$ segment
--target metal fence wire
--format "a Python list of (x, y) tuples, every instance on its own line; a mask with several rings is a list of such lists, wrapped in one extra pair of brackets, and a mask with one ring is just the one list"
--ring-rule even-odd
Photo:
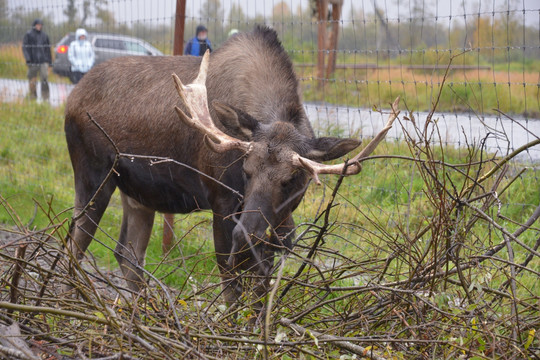
[[(298, 254), (289, 257), (289, 271), (273, 316), (280, 316), (278, 334), (291, 329), (280, 348), (275, 337), (268, 351), (268, 340), (248, 331), (226, 334), (225, 323), (208, 325), (205, 321), (219, 318), (209, 295), (216, 296), (216, 269), (188, 270), (170, 264), (156, 256), (149, 266), (164, 266), (167, 274), (180, 273), (184, 293), (172, 293), (176, 301), (210, 302), (204, 313), (189, 308), (180, 315), (196, 324), (170, 336), (172, 358), (191, 351), (197, 356), (243, 358), (242, 353), (268, 358), (326, 358), (322, 353), (346, 360), (351, 353), (374, 358), (538, 358), (538, 287), (538, 229), (533, 226), (539, 214), (540, 106), (540, 3), (536, 0), (447, 1), (427, 0), (185, 0), (183, 48), (195, 34), (197, 26), (205, 25), (212, 48), (217, 49), (230, 37), (264, 23), (275, 30), (292, 61), (300, 84), (305, 108), (317, 136), (357, 137), (366, 143), (384, 127), (391, 103), (400, 95), (400, 117), (375, 153), (379, 158), (365, 162), (360, 176), (343, 180), (334, 199), (335, 178), (323, 178), (323, 187), (310, 186), (296, 213)], [(173, 54), (177, 5), (176, 1), (110, 0), (0, 0), (0, 235), (1, 260), (0, 325), (11, 323), (15, 311), (24, 334), (44, 334), (47, 323), (22, 306), (25, 295), (29, 305), (55, 307), (50, 300), (37, 300), (58, 274), (42, 270), (53, 263), (38, 258), (59, 251), (47, 241), (67, 231), (62, 219), (70, 215), (73, 198), (73, 175), (64, 139), (63, 107), (73, 87), (65, 58), (70, 34), (82, 26), (91, 36), (98, 62), (111, 56)], [(44, 86), (37, 80), (37, 99), (32, 99), (22, 47), (23, 38), (38, 17), (51, 43), (52, 63), (48, 71), (49, 95), (46, 99)], [(119, 331), (119, 337), (131, 341), (131, 358), (137, 358), (136, 347), (158, 356), (166, 335), (150, 326), (138, 332), (108, 317), (98, 294), (91, 293), (93, 327), (104, 324)], [(176, 242), (180, 242), (191, 233), (208, 240), (197, 246), (179, 246), (181, 259), (200, 256), (196, 263), (212, 260), (211, 216), (194, 214), (192, 226), (177, 225)], [(100, 229), (99, 242), (114, 241), (121, 219), (119, 199), (113, 197), (112, 212)], [(101, 336), (100, 358), (122, 358), (122, 344), (112, 345), (106, 330)], [(24, 239), (34, 246), (32, 269), (22, 270), (16, 249)], [(82, 345), (68, 345), (71, 359), (82, 354), (91, 359), (92, 341), (77, 333)], [(146, 298), (167, 307), (167, 326), (176, 327), (166, 289)], [(79, 268), (76, 278), (86, 289), (87, 273), (103, 272), (102, 263), (94, 269)], [(25, 287), (14, 293), (12, 281), (17, 268), (23, 274)], [(313, 259), (307, 255), (321, 233), (326, 235)], [(42, 339), (54, 343), (69, 332), (62, 330)], [(113, 297), (114, 308), (137, 312)], [(298, 267), (309, 263), (313, 272), (296, 272)], [(163, 225), (158, 223), (152, 236), (160, 239)], [(325, 211), (332, 212), (329, 223), (320, 225)], [(233, 323), (247, 314), (240, 312), (225, 321)], [(255, 340), (242, 344), (231, 339), (236, 336)], [(120, 41), (109, 49), (112, 40), (98, 44), (99, 37)], [(99, 261), (114, 262), (112, 250)], [(0, 357), (7, 356), (5, 345), (0, 339)], [(358, 348), (342, 346), (347, 341), (365, 346)], [(147, 303), (146, 316), (158, 318)], [(343, 303), (332, 302), (342, 296), (352, 301)], [(81, 303), (66, 304), (80, 310)], [(33, 233), (36, 226), (49, 229)], [(456, 331), (460, 324), (469, 330)]]

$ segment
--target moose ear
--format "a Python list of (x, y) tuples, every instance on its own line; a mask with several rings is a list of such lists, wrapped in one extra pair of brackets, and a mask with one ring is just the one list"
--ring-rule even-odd
[(248, 114), (240, 110), (216, 100), (211, 103), (219, 120), (223, 125), (229, 134), (230, 135), (239, 139), (248, 141), (252, 141), (253, 132), (258, 128), (259, 124), (257, 120)]
[(311, 140), (311, 144), (312, 146), (305, 156), (307, 158), (318, 162), (331, 160), (342, 157), (359, 146), (361, 142), (360, 140), (350, 138), (348, 139), (343, 139), (332, 137), (322, 137)]

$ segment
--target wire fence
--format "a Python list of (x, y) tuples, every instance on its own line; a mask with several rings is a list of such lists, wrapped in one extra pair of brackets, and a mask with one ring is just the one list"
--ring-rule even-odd
[[(237, 330), (254, 315), (241, 309), (232, 315), (219, 307), (219, 282), (211, 265), (201, 267), (213, 257), (209, 214), (193, 215), (191, 225), (181, 225), (187, 218), (177, 219), (178, 232), (198, 235), (198, 246), (185, 245), (183, 233), (175, 236), (180, 254), (171, 259), (149, 254), (149, 267), (164, 269), (159, 281), (182, 281), (182, 291), (168, 290), (156, 279), (159, 291), (146, 295), (144, 315), (138, 312), (121, 294), (123, 285), (109, 285), (105, 295), (94, 289), (88, 273), (100, 284), (120, 275), (107, 273), (94, 263), (76, 269), (71, 283), (83, 291), (93, 314), (85, 319), (80, 302), (61, 303), (72, 314), (55, 313), (57, 323), (67, 326), (44, 337), (49, 345), (40, 349), (51, 354), (50, 343), (75, 357), (90, 356), (93, 348), (101, 357), (164, 353), (163, 344), (169, 341), (171, 358), (193, 352), (194, 356), (284, 358), (358, 355), (376, 358), (538, 357), (538, 275), (540, 271), (538, 229), (533, 226), (539, 214), (540, 56), (540, 5), (535, 1), (448, 2), (407, 0), (366, 1), (266, 0), (186, 0), (184, 47), (201, 24), (205, 25), (214, 50), (237, 32), (250, 31), (257, 24), (265, 24), (275, 29), (294, 66), (302, 90), (304, 106), (317, 136), (355, 137), (367, 142), (384, 127), (391, 102), (399, 95), (401, 116), (377, 151), (378, 158), (364, 162), (362, 174), (336, 185), (334, 178), (324, 178), (325, 187), (310, 187), (295, 214), (298, 227), (297, 252), (289, 255), (285, 271), (272, 314), (275, 318), (272, 339), (260, 338), (270, 330)], [(48, 240), (63, 238), (67, 229), (63, 219), (73, 203), (73, 175), (64, 141), (63, 106), (73, 87), (65, 48), (74, 39), (67, 36), (81, 26), (89, 32), (98, 63), (112, 56), (173, 54), (175, 1), (109, 0), (85, 1), (0, 1), (0, 203), (0, 231), (13, 233), (0, 244), (2, 282), (0, 324), (17, 311), (23, 333), (46, 333), (47, 320), (32, 316), (38, 311), (54, 314), (56, 292), (45, 284), (65, 281), (50, 256), (59, 250)], [(52, 62), (49, 72), (49, 98), (38, 80), (37, 99), (31, 99), (21, 40), (38, 17), (51, 42)], [(121, 219), (117, 197), (111, 206), (116, 209), (101, 227), (100, 243), (116, 236)], [(103, 332), (98, 349), (78, 326), (75, 334), (66, 329), (73, 318), (98, 333), (102, 324), (112, 330)], [(99, 48), (99, 38), (122, 41), (122, 48)], [(14, 250), (27, 242), (33, 256), (27, 260)], [(113, 253), (92, 249), (102, 261), (114, 262)], [(143, 317), (147, 327), (131, 328), (130, 318)], [(13, 288), (15, 273), (24, 278), (18, 293)], [(17, 305), (21, 297), (36, 306), (32, 309)], [(62, 337), (73, 337), (82, 341), (59, 345)], [(161, 330), (160, 320), (171, 329), (168, 340)], [(160, 238), (163, 228), (158, 223), (152, 237)], [(117, 318), (103, 316), (113, 309)], [(38, 230), (29, 228), (36, 218)], [(181, 311), (181, 327), (175, 311)], [(295, 272), (306, 265), (310, 271)], [(326, 213), (330, 221), (320, 224)], [(132, 351), (121, 355), (126, 346)]]

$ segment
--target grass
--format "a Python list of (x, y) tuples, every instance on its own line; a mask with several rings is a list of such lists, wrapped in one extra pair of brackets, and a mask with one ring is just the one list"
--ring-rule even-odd
[[(5, 103), (0, 104), (3, 121), (3, 130), (0, 134), (0, 188), (4, 197), (17, 212), (23, 223), (28, 223), (34, 216), (36, 206), (46, 208), (50, 205), (54, 213), (58, 213), (61, 219), (68, 219), (71, 211), (63, 211), (71, 208), (74, 197), (72, 171), (63, 131), (63, 109), (30, 101), (19, 104)], [(359, 175), (346, 179), (340, 193), (343, 203), (339, 215), (342, 223), (363, 223), (364, 215), (352, 210), (359, 204), (366, 207), (366, 212), (375, 215), (382, 225), (393, 216), (405, 212), (406, 208), (411, 208), (411, 222), (429, 216), (424, 190), (425, 184), (422, 177), (410, 175), (416, 171), (414, 163), (395, 160), (369, 161)], [(518, 180), (518, 186), (509, 189), (501, 199), (506, 215), (519, 221), (528, 216), (532, 208), (531, 200), (540, 198), (540, 190), (535, 185), (538, 180), (538, 173), (532, 169)], [(177, 233), (191, 232), (190, 239), (203, 239), (203, 242), (187, 247), (197, 248), (203, 244), (204, 252), (211, 251), (211, 218), (208, 212), (176, 217)], [(320, 199), (328, 195), (325, 187), (311, 186), (297, 213), (298, 222), (308, 221), (316, 216)], [(117, 238), (121, 217), (121, 207), (116, 194), (102, 223), (102, 229), (113, 238)], [(375, 155), (408, 155), (409, 149), (403, 141), (387, 141), (376, 150)], [(150, 263), (157, 262), (161, 253), (159, 238), (162, 232), (162, 221), (158, 215), (154, 229), (152, 246), (148, 253), (153, 256)], [(447, 146), (444, 152), (444, 160), (449, 163), (463, 163), (468, 155), (465, 150)], [(46, 227), (51, 221), (43, 211), (37, 211), (32, 225), (39, 228)], [(109, 251), (99, 251), (94, 246), (92, 250), (114, 266), (116, 262)], [(6, 211), (0, 211), (0, 223), (14, 223)], [(334, 178), (325, 176), (328, 186), (332, 185)], [(107, 236), (102, 236), (103, 240), (111, 246)], [(193, 230), (192, 225), (202, 223)]]
[[(394, 58), (376, 57), (372, 54), (362, 53), (339, 53), (336, 64), (368, 64), (381, 66), (379, 68), (355, 69), (338, 69), (328, 78), (319, 83), (315, 67), (297, 67), (296, 70), (301, 80), (305, 101), (322, 101), (345, 106), (370, 108), (374, 105), (382, 109), (399, 95), (412, 111), (429, 111), (432, 107), (444, 76), (445, 68), (450, 62), (450, 52), (446, 50), (437, 52), (432, 49), (425, 52), (415, 52), (410, 55), (400, 55)], [(453, 58), (452, 65), (479, 66), (476, 70), (451, 70), (447, 79), (447, 84), (437, 110), (441, 112), (456, 112), (471, 111), (479, 113), (496, 113), (495, 109), (511, 114), (524, 115), (533, 118), (540, 118), (540, 92), (538, 87), (540, 63), (537, 59), (525, 59), (521, 61), (488, 61), (473, 52), (467, 52)], [(291, 54), (295, 64), (316, 63), (316, 50), (299, 51), (294, 48)], [(410, 65), (437, 65), (443, 68), (438, 70), (416, 70), (406, 69)], [(303, 48), (312, 49), (311, 44), (303, 44)], [(481, 69), (480, 66), (487, 66), (491, 69)], [(454, 51), (453, 55), (459, 54)]]
[[(397, 345), (379, 350), (397, 358), (426, 352), (443, 359), (472, 353), (487, 357), (491, 353), (506, 354), (491, 339), (508, 339), (511, 335), (511, 301), (505, 297), (498, 299), (490, 291), (498, 290), (509, 277), (508, 252), (502, 249), (495, 258), (464, 270), (465, 287), (455, 275), (438, 279), (392, 293), (384, 287), (369, 291), (362, 288), (412, 279), (419, 273), (431, 274), (427, 269), (452, 251), (448, 244), (460, 244), (461, 261), (473, 261), (487, 249), (503, 240), (496, 228), (465, 206), (453, 203), (452, 196), (459, 194), (468, 200), (481, 195), (497, 184), (492, 177), (470, 194), (464, 191), (472, 183), (470, 177), (484, 173), (493, 166), (491, 162), (459, 168), (438, 165), (429, 161), (423, 165), (400, 159), (378, 159), (365, 162), (361, 174), (344, 179), (329, 218), (329, 229), (313, 260), (298, 278), (298, 282), (272, 314), (276, 319), (297, 316), (306, 309), (313, 309), (298, 321), (321, 331), (316, 324), (324, 324), (325, 332), (346, 337), (395, 335), (396, 339), (415, 339), (416, 328), (424, 338), (444, 341), (443, 345), (426, 344), (407, 349)], [(63, 109), (30, 101), (19, 103), (0, 103), (3, 130), (0, 134), (0, 194), (6, 201), (0, 209), (0, 222), (7, 228), (32, 222), (30, 228), (43, 229), (53, 223), (61, 223), (70, 217), (73, 198), (72, 173), (63, 132)], [(206, 212), (175, 217), (178, 245), (166, 259), (161, 252), (162, 219), (157, 216), (148, 251), (146, 268), (167, 283), (181, 289), (180, 298), (209, 304), (213, 301), (196, 294), (195, 288), (218, 282), (213, 251), (210, 213)], [(486, 213), (512, 232), (532, 214), (540, 198), (537, 170), (529, 168), (506, 191), (499, 193), (500, 217), (495, 206), (489, 206)], [(375, 155), (415, 156), (424, 160), (439, 160), (449, 164), (467, 164), (489, 156), (484, 153), (434, 144), (428, 146), (400, 141), (386, 141), (377, 148)], [(116, 268), (116, 261), (110, 248), (114, 248), (121, 221), (119, 200), (116, 194), (90, 249), (102, 267)], [(299, 233), (307, 229), (325, 208), (337, 177), (324, 177), (325, 186), (311, 185), (295, 214)], [(519, 277), (516, 294), (520, 313), (529, 314), (530, 307), (539, 297), (536, 273), (540, 272), (540, 261), (536, 257)], [(289, 282), (319, 231), (312, 228), (298, 244), (295, 255), (289, 256), (283, 279)], [(535, 317), (521, 317), (522, 328), (515, 346), (524, 354), (529, 331), (538, 327)], [(523, 168), (522, 164), (512, 162), (501, 182), (505, 186)], [(530, 229), (519, 239), (532, 248), (538, 235)], [(393, 308), (379, 308), (386, 316), (373, 315), (369, 310), (383, 305), (389, 295), (393, 300)], [(347, 298), (339, 300), (346, 290), (326, 291), (325, 285), (337, 288), (353, 286), (358, 288)], [(529, 253), (516, 245), (514, 263), (521, 263)], [(240, 313), (235, 322), (242, 326), (253, 313), (247, 310)], [(457, 262), (448, 261), (439, 271), (451, 271), (457, 267)], [(330, 345), (323, 345), (325, 353), (344, 354)], [(184, 306), (193, 314), (201, 309), (190, 303)], [(312, 344), (303, 346), (308, 352), (318, 348)], [(437, 311), (426, 308), (425, 302), (437, 307)], [(346, 319), (347, 326), (341, 326), (338, 319)], [(483, 200), (469, 201), (481, 207)], [(59, 238), (65, 235), (66, 224), (60, 233)], [(209, 292), (217, 295), (218, 288)]]
[[(61, 212), (72, 207), (73, 195), (72, 171), (63, 132), (63, 109), (33, 102), (21, 104), (2, 103), (0, 108), (4, 121), (4, 130), (0, 136), (0, 187), (3, 195), (17, 211), (23, 223), (27, 223), (33, 216), (35, 204), (45, 207), (49, 206), (65, 220), (71, 212)], [(411, 183), (411, 172), (415, 171), (414, 163), (393, 160), (368, 162), (360, 175), (346, 179), (340, 195), (344, 202), (339, 215), (343, 223), (365, 223), (364, 215), (351, 210), (360, 203), (383, 224), (397, 214), (402, 213), (410, 206), (412, 222), (431, 215), (426, 208), (426, 198), (423, 192), (425, 184), (421, 177), (414, 176)], [(511, 189), (501, 199), (509, 217), (527, 216), (531, 208), (530, 200), (540, 198), (540, 193), (534, 185), (538, 179), (536, 171), (529, 171), (520, 181), (518, 190)], [(204, 253), (212, 250), (209, 214), (203, 213), (177, 218), (177, 232), (181, 233), (192, 230), (192, 224), (203, 222), (189, 238), (204, 239)], [(315, 217), (320, 198), (324, 197), (325, 187), (311, 186), (297, 214), (298, 222), (307, 221)], [(116, 239), (121, 218), (121, 207), (116, 195), (101, 225), (104, 232)], [(385, 143), (376, 151), (376, 155), (407, 155), (409, 150), (404, 142), (392, 141)], [(157, 262), (161, 253), (159, 237), (162, 231), (162, 222), (158, 215), (154, 229), (149, 263)], [(464, 150), (446, 147), (443, 158), (449, 163), (461, 163), (467, 155)], [(110, 251), (100, 251), (95, 243), (92, 251), (114, 267), (116, 262)], [(42, 211), (38, 211), (33, 223), (38, 228), (47, 226), (50, 220)], [(6, 212), (0, 212), (0, 222), (9, 223), (13, 222)], [(109, 247), (113, 245), (103, 233), (101, 237)], [(334, 180), (330, 176), (327, 180), (330, 186)], [(202, 245), (197, 243), (190, 248), (197, 248)], [(529, 189), (525, 193), (520, 188)], [(201, 234), (201, 228), (207, 229)]]
[[(328, 79), (322, 88), (317, 86), (317, 81), (313, 79), (315, 75), (311, 69), (300, 69), (305, 100), (310, 101), (325, 101), (329, 103), (368, 108), (374, 105), (384, 107), (399, 95), (412, 111), (429, 111), (436, 99), (444, 75), (443, 71), (424, 72), (400, 69), (337, 70), (332, 79)], [(538, 88), (538, 72), (478, 70), (461, 71), (453, 70), (449, 75), (437, 109), (442, 112), (460, 112), (469, 111), (485, 114), (496, 114), (496, 109), (509, 114), (517, 114), (540, 119), (540, 92)]]
[[(0, 78), (17, 79), (27, 79), (27, 68), (22, 51), (22, 43), (18, 43), (14, 44), (0, 44)], [(69, 83), (69, 80), (65, 77), (60, 76), (52, 72), (52, 69), (49, 73), (48, 81), (58, 83)]]

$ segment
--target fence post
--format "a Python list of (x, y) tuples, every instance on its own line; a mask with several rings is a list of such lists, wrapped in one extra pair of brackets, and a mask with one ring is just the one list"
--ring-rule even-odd
[(332, 6), (332, 20), (331, 31), (329, 39), (328, 49), (329, 53), (328, 56), (328, 60), (326, 72), (326, 78), (330, 78), (330, 76), (334, 73), (336, 66), (337, 51), (338, 47), (339, 30), (341, 15), (343, 4), (343, 0), (331, 0)]
[[(183, 55), (183, 47), (185, 20), (186, 0), (177, 0), (176, 3), (175, 26), (173, 45), (173, 55)], [(163, 231), (162, 248), (163, 254), (170, 250), (174, 233), (174, 214), (166, 214), (164, 216)]]
[(183, 46), (184, 34), (185, 20), (186, 0), (177, 0), (176, 5), (175, 25), (174, 40), (173, 55), (183, 55)]
[(328, 12), (328, 0), (320, 0), (317, 2), (318, 22), (318, 54), (317, 68), (318, 88), (322, 88), (324, 75), (325, 54), (326, 48), (326, 31)]

